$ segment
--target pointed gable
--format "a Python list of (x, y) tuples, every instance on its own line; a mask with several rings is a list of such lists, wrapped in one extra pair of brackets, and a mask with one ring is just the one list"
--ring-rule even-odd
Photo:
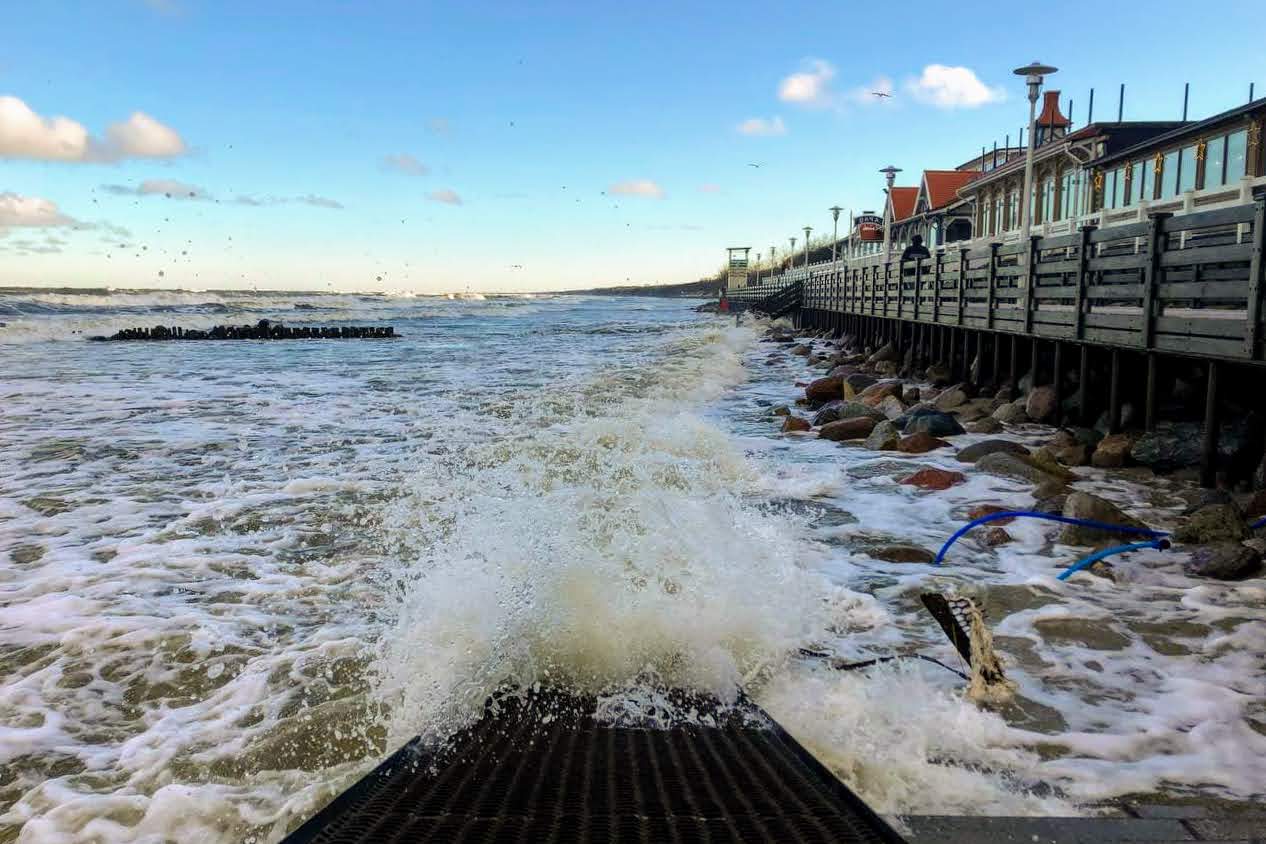
[(958, 200), (957, 191), (980, 175), (980, 171), (964, 170), (930, 170), (924, 172), (919, 194), (925, 202), (928, 210), (934, 210), (948, 206)]
[(917, 187), (893, 187), (888, 198), (888, 210), (891, 214), (891, 219), (895, 222), (903, 220), (913, 215), (919, 190)]

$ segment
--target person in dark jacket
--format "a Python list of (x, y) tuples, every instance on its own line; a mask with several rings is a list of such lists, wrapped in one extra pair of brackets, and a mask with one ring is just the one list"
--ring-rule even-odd
[(903, 250), (900, 260), (903, 261), (920, 259), (930, 257), (930, 252), (923, 242), (922, 236), (918, 234), (914, 234), (911, 238), (911, 243)]

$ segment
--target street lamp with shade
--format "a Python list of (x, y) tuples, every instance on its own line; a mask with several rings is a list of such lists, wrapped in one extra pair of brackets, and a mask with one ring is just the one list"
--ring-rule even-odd
[(789, 270), (794, 269), (794, 249), (797, 239), (794, 235), (789, 238), (790, 245)]
[(878, 171), (886, 175), (886, 188), (889, 199), (887, 204), (889, 213), (885, 213), (884, 248), (885, 256), (890, 256), (891, 250), (891, 229), (892, 215), (895, 214), (895, 209), (892, 205), (891, 198), (896, 174), (902, 172), (901, 168), (890, 165)]
[(1023, 198), (1021, 202), (1021, 233), (1022, 241), (1027, 243), (1031, 234), (1033, 197), (1032, 189), (1036, 136), (1035, 127), (1037, 99), (1045, 76), (1057, 72), (1057, 68), (1045, 65), (1035, 61), (1029, 65), (1015, 69), (1014, 74), (1025, 77), (1030, 105), (1029, 130), (1023, 189)]
[(808, 226), (803, 227), (805, 235), (805, 240), (804, 240), (806, 252), (804, 266), (807, 268), (809, 264), (810, 248), (810, 232), (812, 231), (812, 227)]
[(833, 270), (837, 259), (838, 229), (838, 221), (840, 212), (843, 210), (840, 206), (833, 206), (829, 209), (832, 213), (833, 223), (833, 233), (831, 258)]

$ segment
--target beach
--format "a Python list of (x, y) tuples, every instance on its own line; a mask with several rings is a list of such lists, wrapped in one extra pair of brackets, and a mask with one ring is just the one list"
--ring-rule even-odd
[[(816, 410), (796, 404), (838, 346), (806, 335), (772, 343), (765, 324), (695, 313), (687, 300), (579, 296), (395, 297), (379, 295), (5, 290), (0, 305), (0, 769), (0, 841), (275, 841), (415, 734), (439, 742), (475, 718), (497, 687), (550, 684), (600, 695), (609, 715), (688, 721), (660, 693), (671, 685), (734, 700), (741, 687), (881, 814), (1077, 815), (1110, 812), (1121, 802), (1248, 804), (1266, 794), (1266, 584), (1259, 575), (1225, 582), (1186, 574), (1187, 551), (1142, 550), (1114, 561), (1111, 573), (1055, 577), (1089, 549), (1058, 543), (1059, 528), (1028, 520), (1005, 525), (1008, 541), (992, 546), (969, 534), (939, 566), (895, 547), (933, 552), (982, 505), (1029, 509), (1039, 485), (958, 460), (962, 448), (1000, 438), (1036, 452), (1056, 435), (1052, 427), (1018, 421), (917, 454), (783, 431), (782, 409), (811, 423)], [(994, 708), (967, 700), (958, 675), (918, 659), (842, 673), (830, 663), (918, 653), (963, 667), (918, 600), (928, 590), (978, 598), (1016, 697)], [(90, 344), (83, 337), (151, 323), (201, 329), (262, 319), (293, 325), (393, 325), (398, 340)], [(1182, 523), (1194, 484), (1131, 469), (1077, 467), (1067, 487), (1103, 498), (1152, 527), (1170, 530)], [(924, 468), (962, 475), (940, 490), (900, 482)]]

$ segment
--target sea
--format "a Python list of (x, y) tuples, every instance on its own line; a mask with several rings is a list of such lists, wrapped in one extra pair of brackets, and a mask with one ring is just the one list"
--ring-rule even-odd
[[(743, 689), (882, 814), (1076, 815), (1101, 813), (1124, 800), (1257, 802), (1266, 797), (1266, 597), (1262, 578), (1229, 584), (1186, 577), (1181, 552), (1143, 551), (1117, 560), (1112, 576), (1054, 577), (1080, 555), (1042, 522), (1008, 524), (1014, 542), (989, 548), (972, 535), (954, 546), (943, 565), (883, 562), (868, 552), (890, 542), (937, 549), (976, 504), (1032, 505), (1029, 486), (965, 468), (948, 450), (909, 456), (781, 433), (774, 407), (793, 404), (812, 370), (762, 339), (762, 325), (694, 311), (693, 300), (559, 295), (402, 296), (319, 293), (0, 289), (0, 842), (275, 842), (414, 735), (439, 742), (476, 718), (494, 690), (549, 685), (598, 696), (608, 714), (668, 725), (701, 716), (677, 709), (662, 690), (681, 686), (733, 702)], [(844, 672), (834, 664), (916, 653), (965, 668), (919, 600), (926, 591), (978, 599), (1016, 698), (988, 708), (967, 700), (960, 676), (924, 659), (899, 659)], [(399, 339), (94, 343), (86, 338), (133, 326), (247, 324), (264, 318), (294, 325), (393, 325)], [(1082, 484), (1156, 525), (1170, 524), (1185, 506), (1180, 482), (1082, 470)], [(898, 483), (924, 465), (966, 471), (968, 482), (934, 493)], [(1037, 446), (1050, 430), (1019, 426), (1007, 436)]]

